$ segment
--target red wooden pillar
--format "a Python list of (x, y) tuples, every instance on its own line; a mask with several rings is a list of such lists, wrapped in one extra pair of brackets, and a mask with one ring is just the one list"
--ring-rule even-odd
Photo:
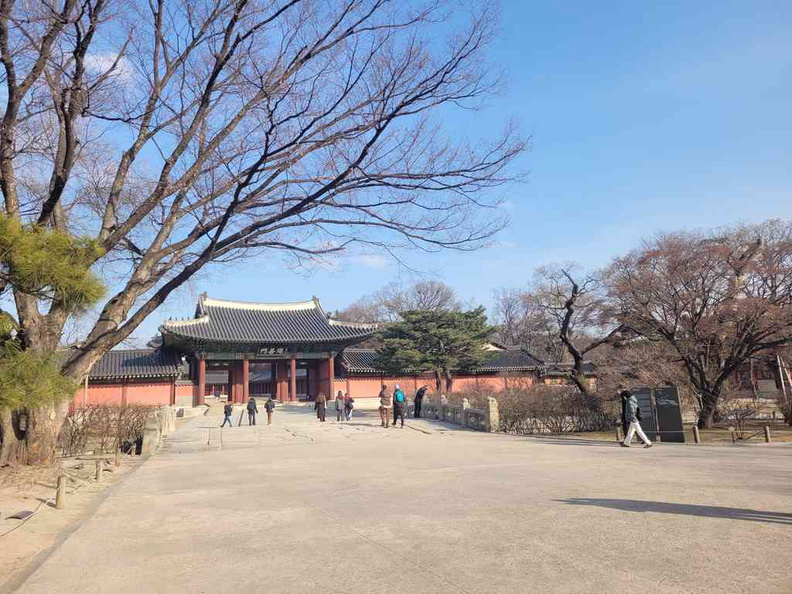
[(275, 361), (272, 363), (273, 367), (273, 378), (277, 400), (280, 402), (284, 402), (284, 395), (282, 390), (281, 371), (282, 366), (280, 361)]
[(242, 396), (243, 402), (247, 402), (249, 398), (249, 359), (243, 359), (242, 364)]
[(328, 380), (328, 391), (327, 396), (329, 400), (335, 397), (334, 384), (334, 356), (331, 354), (327, 362)]
[(205, 390), (206, 368), (206, 361), (203, 359), (198, 359), (198, 393), (196, 401), (197, 405), (200, 406), (205, 404)]
[(288, 386), (288, 370), (286, 360), (280, 362), (280, 389), (284, 401), (289, 401)]
[(290, 360), (290, 370), (289, 368), (290, 376), (289, 380), (290, 388), (290, 395), (289, 400), (293, 401), (297, 401), (296, 367), (296, 360), (293, 356)]

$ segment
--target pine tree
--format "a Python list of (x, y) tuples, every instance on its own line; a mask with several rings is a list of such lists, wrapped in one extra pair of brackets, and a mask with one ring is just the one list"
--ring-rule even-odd
[(480, 307), (469, 311), (448, 311), (418, 310), (401, 312), (402, 321), (388, 326), (381, 334), (383, 345), (378, 351), (375, 364), (389, 374), (397, 374), (407, 371), (418, 372), (431, 371), (435, 374), (437, 389), (442, 389), (444, 379), (446, 391), (451, 391), (453, 386), (452, 370), (473, 368), (481, 363), (487, 356), (484, 346), (491, 337), (495, 329), (488, 325), (484, 309)]

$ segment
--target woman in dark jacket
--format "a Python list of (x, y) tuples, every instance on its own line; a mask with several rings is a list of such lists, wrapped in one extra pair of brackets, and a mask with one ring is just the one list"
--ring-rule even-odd
[(323, 392), (320, 392), (316, 398), (314, 407), (317, 413), (317, 417), (321, 422), (325, 422), (326, 418), (327, 399)]

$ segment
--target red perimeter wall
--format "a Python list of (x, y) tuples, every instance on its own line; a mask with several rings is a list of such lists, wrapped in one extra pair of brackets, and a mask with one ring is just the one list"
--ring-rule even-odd
[[(435, 393), (435, 381), (433, 376), (412, 376), (390, 377), (368, 376), (353, 376), (348, 378), (349, 384), (349, 390), (354, 398), (376, 398), (383, 384), (392, 392), (397, 383), (410, 398), (424, 384), (429, 386), (428, 394)], [(453, 392), (483, 390), (498, 392), (510, 386), (528, 387), (536, 382), (532, 373), (501, 376), (454, 376), (453, 381)], [(334, 394), (337, 390), (347, 391), (347, 378), (336, 378)]]
[[(78, 390), (72, 402), (73, 407), (80, 407), (84, 405), (103, 404), (120, 405), (124, 403), (124, 391), (126, 387), (126, 404), (165, 405), (171, 404), (173, 384), (170, 380), (163, 382), (142, 382), (122, 384), (114, 383), (89, 384), (86, 400), (83, 386)], [(187, 386), (191, 394), (193, 387)], [(183, 385), (176, 388), (184, 388)]]

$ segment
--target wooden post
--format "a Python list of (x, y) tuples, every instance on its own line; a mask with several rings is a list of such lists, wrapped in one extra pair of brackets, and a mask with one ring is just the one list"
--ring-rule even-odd
[(618, 423), (615, 428), (616, 436), (616, 441), (619, 442), (621, 441), (619, 427)]
[(242, 396), (243, 402), (247, 402), (250, 396), (249, 387), (249, 359), (243, 359), (242, 364)]
[(196, 401), (197, 406), (201, 406), (205, 404), (205, 391), (206, 369), (206, 363), (205, 359), (201, 358), (198, 362), (198, 393)]
[(771, 441), (770, 428), (769, 426), (764, 426), (764, 431), (765, 441), (766, 443), (770, 443)]
[(327, 394), (328, 400), (335, 397), (334, 383), (335, 379), (334, 372), (334, 355), (330, 354), (328, 361), (328, 392)]
[(56, 509), (63, 509), (65, 505), (66, 487), (66, 479), (65, 475), (61, 471), (57, 478), (56, 501), (55, 505)]
[(297, 395), (296, 370), (296, 358), (292, 357), (290, 360), (290, 376), (289, 380), (290, 392), (289, 401), (298, 401)]
[(95, 479), (98, 483), (102, 482), (102, 476), (104, 465), (104, 458), (100, 458), (96, 460)]
[(694, 423), (693, 427), (693, 431), (694, 443), (696, 444), (700, 444), (701, 442), (699, 431), (699, 428)]

